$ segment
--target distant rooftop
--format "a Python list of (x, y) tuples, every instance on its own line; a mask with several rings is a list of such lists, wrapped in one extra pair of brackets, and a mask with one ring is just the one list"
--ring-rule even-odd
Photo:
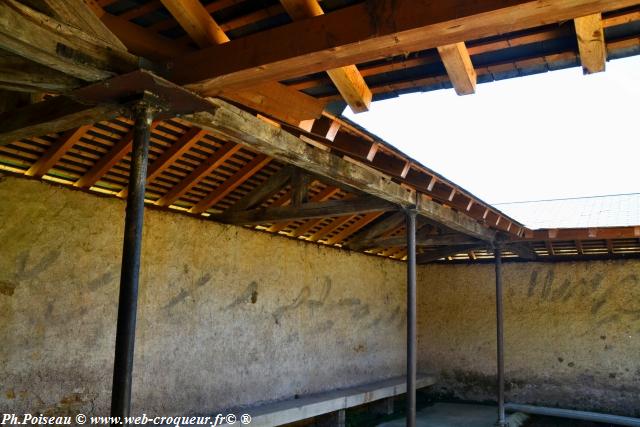
[(531, 229), (568, 228), (610, 227), (621, 226), (633, 226), (640, 225), (640, 193), (611, 195), (575, 198), (503, 203), (493, 204), (502, 211)]

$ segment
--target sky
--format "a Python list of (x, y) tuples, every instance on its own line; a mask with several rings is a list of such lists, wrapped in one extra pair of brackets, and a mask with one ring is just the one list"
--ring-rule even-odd
[(640, 193), (640, 55), (608, 62), (606, 72), (584, 76), (580, 67), (478, 85), (474, 95), (457, 96), (452, 89), (412, 94), (373, 103), (369, 111), (355, 115), (347, 108), (344, 115), (420, 162), (489, 203), (540, 200), (614, 194)]

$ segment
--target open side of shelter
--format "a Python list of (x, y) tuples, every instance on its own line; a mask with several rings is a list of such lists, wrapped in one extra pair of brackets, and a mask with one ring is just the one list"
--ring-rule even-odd
[(505, 426), (501, 257), (526, 260), (633, 257), (640, 255), (640, 227), (532, 230), (331, 111), (347, 104), (355, 111), (365, 111), (373, 100), (408, 91), (453, 87), (461, 95), (473, 93), (476, 83), (581, 64), (586, 73), (603, 71), (605, 60), (637, 53), (640, 18), (637, 0), (550, 2), (528, 1), (484, 2), (461, 1), (455, 7), (404, 0), (400, 2), (279, 2), (258, 10), (247, 2), (151, 1), (133, 6), (127, 1), (5, 1), (0, 4), (1, 86), (6, 89), (0, 124), (0, 164), (3, 171), (127, 200), (113, 381), (112, 416), (127, 416), (130, 407), (144, 205), (399, 260), (407, 260), (407, 426), (415, 425), (417, 367), (416, 344), (416, 265), (446, 259), (493, 259), (496, 266), (496, 290), (499, 424)]

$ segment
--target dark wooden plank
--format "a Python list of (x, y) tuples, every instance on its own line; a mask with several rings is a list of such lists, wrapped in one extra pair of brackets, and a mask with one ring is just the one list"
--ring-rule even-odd
[(45, 15), (13, 0), (5, 0), (0, 3), (0, 48), (30, 60), (86, 81), (99, 81), (121, 73), (132, 71), (139, 67), (140, 59), (124, 50), (116, 49), (112, 45), (84, 32)]
[(241, 211), (250, 209), (258, 205), (271, 197), (278, 192), (290, 181), (293, 168), (285, 166), (266, 180), (266, 181), (257, 187), (232, 206), (229, 210), (231, 212)]
[(363, 232), (360, 233), (348, 243), (347, 247), (354, 250), (360, 250), (366, 247), (368, 241), (370, 241), (390, 230), (397, 228), (405, 222), (405, 214), (402, 212), (398, 212), (391, 215), (383, 220), (376, 223)]
[[(469, 244), (479, 244), (480, 242), (476, 239), (472, 239), (463, 235), (452, 235), (444, 234), (446, 235), (424, 236), (420, 236), (416, 238), (416, 246), (447, 246)], [(406, 246), (406, 236), (402, 235), (403, 236), (396, 236), (379, 238), (360, 242), (357, 246), (357, 250), (376, 247), (378, 248), (397, 247)], [(356, 249), (350, 245), (348, 246), (351, 248)]]
[(247, 225), (269, 224), (276, 222), (340, 216), (361, 213), (394, 210), (395, 206), (385, 201), (369, 197), (362, 197), (348, 200), (344, 200), (321, 202), (311, 202), (298, 207), (291, 206), (270, 208), (263, 208), (240, 212), (235, 212), (213, 216), (211, 218), (225, 223)]
[(53, 98), (1, 114), (0, 119), (0, 145), (5, 145), (14, 141), (30, 137), (62, 132), (77, 127), (115, 118), (121, 115), (123, 107), (115, 104), (88, 105), (64, 96), (58, 96)]

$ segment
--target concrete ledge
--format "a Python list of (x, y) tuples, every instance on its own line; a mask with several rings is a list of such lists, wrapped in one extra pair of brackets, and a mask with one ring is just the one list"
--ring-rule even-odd
[[(229, 412), (239, 414), (246, 413), (252, 416), (251, 426), (266, 426), (271, 427), (289, 423), (349, 408), (382, 399), (399, 395), (406, 392), (406, 386), (405, 377), (403, 376), (349, 388), (314, 394), (295, 399), (286, 400), (254, 407), (240, 408)], [(427, 374), (418, 374), (416, 388), (422, 388), (436, 384), (435, 376)]]

